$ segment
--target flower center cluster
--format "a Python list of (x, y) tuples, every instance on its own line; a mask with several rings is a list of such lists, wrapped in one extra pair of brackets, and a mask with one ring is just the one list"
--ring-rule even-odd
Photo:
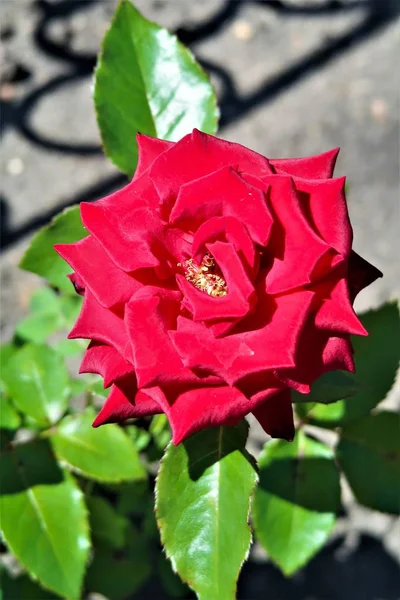
[(217, 273), (217, 265), (212, 255), (207, 253), (204, 256), (199, 266), (191, 259), (186, 260), (184, 263), (180, 263), (177, 265), (183, 269), (185, 278), (198, 289), (213, 297), (221, 297), (227, 295), (227, 285), (222, 276)]

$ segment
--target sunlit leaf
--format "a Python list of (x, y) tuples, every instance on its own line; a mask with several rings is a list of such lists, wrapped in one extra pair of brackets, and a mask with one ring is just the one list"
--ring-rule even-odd
[(138, 153), (135, 138), (137, 132), (168, 140), (176, 141), (195, 127), (207, 133), (216, 133), (218, 115), (215, 94), (208, 77), (188, 50), (169, 32), (144, 18), (128, 0), (122, 0), (117, 8), (110, 28), (105, 36), (98, 65), (95, 72), (95, 85), (94, 98), (99, 126), (105, 151), (108, 157), (126, 174), (133, 175), (136, 166)]
[(112, 482), (142, 480), (146, 477), (146, 472), (140, 461), (137, 449), (134, 444), (118, 425), (110, 424), (95, 429), (91, 426), (95, 417), (95, 411), (89, 406), (82, 414), (65, 417), (58, 426), (56, 432), (50, 437), (55, 452), (60, 461), (73, 470), (89, 478), (105, 482)]
[(254, 462), (245, 449), (248, 427), (247, 423), (241, 422), (238, 426), (209, 429), (199, 432), (177, 446), (169, 445), (161, 463), (156, 485), (156, 512), (163, 545), (175, 571), (195, 590), (200, 600), (232, 600), (235, 596), (236, 582), (242, 565), (248, 554), (251, 541), (251, 531), (248, 523), (251, 497), (257, 478)]
[(75, 293), (72, 285), (66, 276), (72, 271), (68, 264), (56, 253), (53, 247), (56, 244), (69, 243), (74, 242), (86, 236), (87, 232), (81, 223), (79, 206), (74, 206), (66, 209), (59, 214), (52, 220), (50, 224), (42, 228), (34, 237), (20, 264), (21, 268), (39, 275), (43, 277), (53, 285), (58, 288), (71, 294)]
[(35, 420), (39, 424), (43, 426), (49, 425), (57, 422), (65, 411), (69, 394), (69, 378), (67, 370), (62, 358), (59, 354), (48, 346), (31, 344), (27, 344), (12, 356), (3, 373), (4, 382), (7, 392), (11, 397), (18, 410)]
[(70, 600), (80, 599), (80, 592), (90, 545), (88, 520), (82, 493), (70, 475), (63, 472), (56, 463), (47, 440), (41, 440), (15, 446), (13, 450), (3, 453), (0, 457), (1, 480), (0, 503), (1, 528), (7, 545), (33, 578), (37, 578), (43, 586)]

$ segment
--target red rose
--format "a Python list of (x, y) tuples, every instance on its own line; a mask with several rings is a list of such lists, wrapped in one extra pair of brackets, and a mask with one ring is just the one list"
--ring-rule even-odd
[(351, 250), (352, 232), (347, 212), (343, 178), (331, 179), (338, 150), (307, 158), (270, 160), (248, 149), (196, 131), (173, 143), (138, 135), (139, 163), (133, 181), (121, 190), (97, 202), (81, 204), (81, 218), (90, 235), (79, 242), (55, 247), (76, 273), (70, 276), (78, 292), (84, 293), (83, 309), (69, 337), (91, 339), (80, 372), (100, 373), (111, 391), (93, 426), (164, 412), (170, 421), (175, 445), (195, 431), (208, 427), (236, 423), (251, 411), (271, 436), (292, 439), (294, 431), (290, 389), (307, 394), (313, 381), (325, 372), (336, 369), (354, 371), (350, 334), (367, 335), (351, 306), (356, 294), (381, 274)]

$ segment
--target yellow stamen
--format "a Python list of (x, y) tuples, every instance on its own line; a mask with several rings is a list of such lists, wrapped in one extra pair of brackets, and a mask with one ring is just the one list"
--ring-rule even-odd
[(178, 266), (183, 268), (186, 280), (193, 284), (198, 289), (213, 297), (221, 297), (227, 295), (227, 285), (223, 277), (217, 274), (216, 271), (217, 265), (212, 255), (206, 254), (203, 258), (201, 264), (197, 265), (192, 259), (188, 259), (183, 263), (179, 263)]

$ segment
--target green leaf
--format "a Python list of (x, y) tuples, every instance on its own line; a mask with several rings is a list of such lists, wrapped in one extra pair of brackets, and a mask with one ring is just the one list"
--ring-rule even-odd
[(291, 575), (308, 562), (325, 543), (335, 523), (336, 515), (340, 505), (340, 487), (339, 474), (334, 462), (332, 452), (326, 445), (308, 438), (299, 430), (292, 444), (282, 441), (271, 441), (266, 444), (259, 458), (260, 482), (255, 494), (253, 505), (253, 518), (255, 534), (273, 562), (287, 575)]
[(135, 138), (137, 132), (175, 142), (195, 127), (207, 133), (216, 133), (219, 113), (213, 88), (208, 77), (188, 50), (168, 31), (145, 19), (129, 1), (123, 0), (117, 7), (111, 26), (104, 39), (101, 54), (95, 73), (95, 84), (94, 99), (101, 136), (106, 154), (122, 171), (130, 176), (134, 173), (137, 162), (137, 149)]
[(337, 457), (358, 502), (375, 510), (399, 515), (400, 509), (400, 415), (393, 412), (383, 411), (348, 426), (342, 431), (337, 450)]
[(7, 365), (12, 356), (18, 351), (18, 347), (12, 343), (5, 343), (7, 344), (2, 344), (0, 348), (0, 376)]
[(171, 439), (171, 431), (169, 423), (167, 418), (165, 414), (160, 414), (153, 417), (150, 424), (149, 431), (154, 441), (155, 445), (158, 450), (164, 451), (166, 447), (169, 443)]
[(56, 342), (52, 344), (52, 347), (62, 356), (66, 358), (72, 356), (79, 354), (83, 354), (83, 353), (87, 346), (87, 341), (70, 339), (64, 339)]
[(151, 436), (149, 432), (141, 427), (133, 425), (126, 428), (126, 432), (135, 444), (136, 447), (139, 452), (144, 450), (147, 447), (151, 440)]
[(235, 598), (236, 583), (241, 566), (248, 555), (251, 541), (251, 532), (248, 524), (251, 496), (257, 481), (257, 475), (253, 459), (245, 449), (249, 425), (243, 421), (238, 426), (209, 429), (199, 432), (178, 446), (169, 445), (162, 460), (156, 483), (156, 515), (163, 545), (175, 571), (197, 593), (199, 600), (231, 600)]
[[(77, 317), (81, 306), (81, 298), (78, 296), (62, 296), (58, 295), (52, 290), (48, 288), (43, 288), (34, 294), (31, 300), (31, 309), (33, 313), (18, 323), (16, 327), (16, 333), (19, 338), (37, 343), (42, 343), (46, 341), (52, 333), (58, 330), (70, 328)], [(74, 340), (68, 340), (69, 344)]]
[(362, 388), (353, 374), (343, 371), (333, 371), (324, 374), (317, 380), (313, 384), (309, 394), (302, 394), (292, 391), (292, 401), (295, 403), (315, 403), (330, 404), (354, 395)]
[(86, 236), (87, 232), (81, 223), (79, 206), (74, 206), (64, 210), (53, 219), (50, 224), (41, 229), (34, 237), (20, 264), (21, 268), (39, 275), (45, 278), (54, 286), (70, 294), (75, 293), (71, 282), (67, 279), (66, 275), (72, 272), (72, 268), (54, 251), (53, 246), (58, 243), (71, 243), (79, 240)]
[(30, 315), (18, 323), (15, 330), (16, 335), (24, 340), (34, 342), (39, 344), (45, 342), (51, 334), (62, 327), (62, 322), (59, 321), (58, 316), (50, 313), (39, 313), (37, 314)]
[(30, 301), (30, 309), (32, 313), (40, 313), (57, 314), (59, 311), (60, 298), (54, 290), (48, 287), (42, 287), (33, 294)]
[(54, 459), (49, 445), (46, 439), (16, 446), (11, 452), (3, 453), (0, 457), (1, 478), (2, 482), (0, 500), (1, 527), (6, 544), (34, 579), (38, 579), (43, 586), (70, 600), (80, 599), (80, 592), (90, 545), (88, 521), (82, 493), (70, 475), (61, 471)]
[(94, 558), (88, 569), (86, 580), (86, 587), (92, 592), (96, 592), (103, 595), (109, 600), (124, 600), (129, 597), (141, 587), (148, 579), (151, 573), (150, 560), (146, 541), (135, 528), (131, 525), (127, 533), (127, 545), (123, 552), (116, 553), (103, 548), (96, 549)]
[(118, 514), (110, 503), (102, 497), (96, 496), (92, 496), (87, 499), (87, 504), (89, 511), (90, 523), (90, 527), (94, 541), (99, 543), (103, 546), (117, 550), (123, 548), (125, 544), (125, 535), (128, 524), (128, 520), (124, 517)]
[(91, 381), (87, 389), (96, 395), (103, 396), (101, 397), (106, 398), (109, 394), (110, 390), (104, 388), (103, 381), (104, 380), (100, 379), (96, 381)]
[(65, 417), (59, 425), (56, 432), (52, 435), (51, 440), (55, 452), (60, 461), (68, 467), (86, 477), (104, 482), (114, 482), (145, 479), (146, 475), (144, 468), (141, 463), (136, 447), (119, 426), (111, 424), (95, 429), (91, 426), (95, 416), (95, 412), (90, 406), (82, 414)]
[(14, 431), (20, 426), (21, 420), (20, 416), (13, 405), (10, 399), (1, 393), (0, 398), (0, 430), (9, 430)]
[(302, 418), (306, 412), (308, 422), (323, 427), (334, 428), (356, 420), (368, 415), (371, 410), (386, 397), (394, 382), (400, 359), (400, 322), (398, 306), (394, 302), (383, 306), (377, 310), (372, 310), (359, 317), (369, 333), (368, 337), (353, 336), (352, 341), (355, 352), (356, 376), (362, 388), (357, 394), (347, 400), (342, 400), (328, 406), (316, 405), (311, 410), (296, 404), (296, 410)]
[(66, 409), (69, 392), (69, 378), (67, 370), (62, 358), (59, 354), (48, 346), (27, 344), (11, 358), (3, 374), (6, 390), (19, 410), (33, 419), (42, 426), (50, 425), (58, 421)]

